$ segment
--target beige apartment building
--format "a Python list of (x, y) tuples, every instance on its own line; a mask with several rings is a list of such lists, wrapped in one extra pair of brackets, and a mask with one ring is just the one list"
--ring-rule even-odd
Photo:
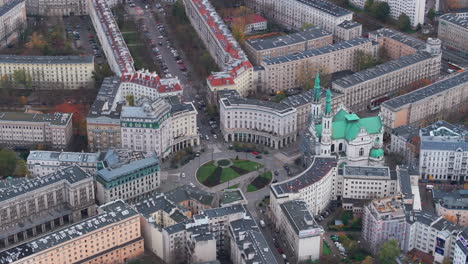
[(445, 15), (440, 16), (439, 21), (438, 32), (438, 36), (443, 42), (443, 47), (451, 48), (468, 54), (468, 16), (460, 14), (455, 13), (443, 14)]
[(325, 46), (320, 48), (273, 58), (265, 58), (260, 65), (264, 68), (264, 82), (261, 88), (266, 92), (275, 92), (302, 86), (307, 80), (317, 72), (321, 72), (325, 74), (329, 74), (345, 70), (356, 70), (357, 67), (356, 58), (357, 51), (362, 51), (368, 54), (376, 55), (376, 48), (370, 39), (361, 37), (347, 41)]
[(0, 112), (0, 145), (12, 147), (29, 147), (39, 145), (48, 146), (55, 149), (67, 149), (73, 134), (72, 127), (72, 114), (66, 113), (40, 114), (15, 112)]
[(386, 54), (391, 60), (395, 60), (401, 57), (409, 55), (426, 49), (426, 43), (423, 41), (404, 34), (404, 33), (387, 28), (383, 28), (376, 31), (370, 32), (368, 37), (373, 40), (378, 42), (379, 50), (385, 50)]
[(43, 16), (66, 16), (75, 15), (79, 16), (88, 14), (88, 9), (87, 4), (88, 0), (26, 0), (26, 8), (28, 15)]
[(21, 32), (26, 29), (26, 7), (25, 0), (12, 0), (5, 3), (0, 4), (0, 24), (2, 25), (0, 28), (0, 39), (1, 41), (0, 46), (6, 46), (12, 42), (14, 42)]
[(362, 24), (359, 23), (354, 21), (346, 20), (339, 24), (335, 27), (334, 40), (335, 43), (346, 41), (356, 38), (361, 37), (362, 35)]
[(427, 118), (448, 111), (453, 111), (455, 106), (459, 106), (468, 100), (468, 70), (454, 75), (446, 79), (437, 82), (412, 92), (387, 101), (382, 104), (381, 111), (381, 116), (386, 133), (390, 133), (393, 128), (410, 124), (422, 122)]
[(68, 89), (91, 88), (93, 83), (94, 60), (94, 56), (28, 56), (6, 55), (0, 55), (0, 76), (6, 76), (12, 79), (13, 75), (16, 71), (24, 70), (31, 80), (32, 89), (52, 90), (57, 89)]
[(429, 45), (428, 51), (420, 51), (377, 66), (342, 78), (337, 80), (332, 83), (332, 89), (337, 90), (345, 94), (347, 108), (356, 112), (377, 107), (384, 101), (397, 95), (399, 90), (411, 84), (416, 81), (424, 79), (434, 80), (439, 76), (441, 63), (440, 40), (435, 40), (429, 39), (429, 41), (434, 41), (434, 45)]
[(139, 214), (122, 201), (117, 201), (104, 205), (98, 209), (99, 214), (95, 216), (70, 226), (48, 234), (47, 235), (4, 251), (0, 253), (0, 263), (22, 264), (69, 263), (102, 264), (123, 263), (144, 253), (144, 241), (141, 235)]
[(333, 43), (333, 34), (318, 27), (313, 27), (300, 32), (287, 35), (264, 39), (263, 38), (257, 39), (250, 39), (245, 42), (246, 46), (245, 50), (254, 65), (259, 65), (264, 58), (271, 58), (318, 48), (328, 45)]

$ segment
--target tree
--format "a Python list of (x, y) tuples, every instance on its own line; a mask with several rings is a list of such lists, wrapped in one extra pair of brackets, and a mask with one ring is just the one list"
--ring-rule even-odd
[(305, 30), (314, 26), (314, 24), (308, 23), (303, 23), (303, 25), (301, 27), (302, 30)]
[(18, 159), (16, 164), (16, 168), (15, 175), (16, 176), (24, 177), (29, 175), (29, 170), (27, 169), (26, 162), (22, 159)]
[(109, 77), (114, 75), (109, 65), (106, 62), (106, 64), (96, 67), (92, 74), (95, 82), (95, 88), (98, 89), (99, 89), (104, 79), (104, 78)]
[(400, 254), (400, 249), (396, 240), (389, 240), (382, 245), (378, 253), (377, 257), (380, 263), (383, 264), (394, 264), (395, 262), (395, 258), (399, 256)]
[(130, 94), (126, 96), (126, 101), (129, 107), (130, 106), (135, 106), (134, 97), (134, 95)]
[(372, 5), (374, 4), (374, 0), (366, 0), (364, 7), (364, 9), (366, 12), (370, 12), (371, 10)]
[(434, 9), (432, 8), (428, 11), (427, 16), (431, 21), (433, 21), (436, 15), (436, 13)]
[(370, 11), (371, 15), (378, 19), (382, 21), (386, 21), (390, 13), (390, 6), (385, 2), (374, 2), (371, 7)]
[(367, 53), (361, 50), (358, 50), (356, 53), (357, 69), (358, 71), (362, 71), (376, 66), (376, 65), (380, 64), (380, 61), (370, 54)]
[(273, 99), (273, 101), (278, 103), (279, 102), (287, 97), (284, 93), (278, 93), (278, 95), (277, 93)]
[(374, 262), (372, 257), (370, 256), (366, 256), (366, 258), (360, 263), (363, 264), (373, 264), (373, 262)]
[(17, 157), (15, 152), (6, 149), (2, 149), (1, 151), (0, 149), (0, 176), (6, 177), (11, 176), (12, 176), (15, 170), (16, 166)]
[(397, 25), (398, 29), (400, 29), (402, 31), (407, 31), (411, 29), (410, 19), (405, 13), (401, 13), (399, 17), (398, 16)]
[(32, 84), (32, 79), (30, 75), (23, 69), (19, 69), (21, 70), (15, 70), (13, 73), (13, 79), (16, 85), (21, 86), (24, 88), (30, 88)]

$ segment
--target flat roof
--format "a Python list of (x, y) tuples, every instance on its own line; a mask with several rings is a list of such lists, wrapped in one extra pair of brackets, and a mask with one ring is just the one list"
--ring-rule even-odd
[(272, 58), (265, 58), (262, 60), (262, 64), (267, 65), (279, 64), (282, 63), (299, 60), (321, 55), (357, 46), (373, 41), (364, 37), (359, 37), (354, 39), (329, 45), (315, 49), (307, 50), (305, 51)]
[[(292, 107), (296, 107), (312, 102), (314, 99), (314, 89), (309, 89), (311, 90), (307, 91), (294, 95), (290, 96), (280, 101), (280, 104), (283, 104)], [(334, 90), (330, 90), (332, 94), (332, 98), (336, 98), (340, 96), (343, 96), (343, 93)], [(326, 89), (320, 89), (321, 91), (321, 97), (322, 99), (326, 98)]]
[(291, 34), (274, 37), (270, 38), (266, 38), (250, 39), (245, 42), (249, 45), (254, 49), (258, 51), (262, 50), (266, 50), (281, 47), (291, 45), (323, 37), (332, 36), (332, 33), (325, 30), (319, 27), (313, 27), (302, 31)]
[(298, 236), (302, 237), (315, 236), (320, 235), (323, 231), (321, 227), (316, 223), (311, 212), (309, 210), (305, 201), (301, 200), (293, 200), (281, 204), (280, 206), (288, 221), (295, 231)]
[(238, 97), (229, 97), (225, 98), (222, 98), (221, 101), (226, 107), (236, 107), (244, 105), (252, 106), (256, 106), (270, 109), (270, 110), (278, 113), (279, 114), (285, 114), (292, 113), (296, 111), (295, 108), (282, 104), (270, 101), (266, 101), (255, 99), (244, 98)]
[(361, 26), (363, 25), (355, 21), (346, 20), (336, 26), (346, 29), (349, 29)]
[(29, 64), (94, 64), (94, 56), (31, 56), (9, 55), (0, 55), (0, 63)]
[(220, 200), (220, 205), (225, 205), (233, 203), (239, 201), (244, 201), (244, 197), (241, 190), (239, 189), (225, 189)]
[(460, 16), (455, 13), (447, 13), (449, 14), (445, 14), (439, 17), (439, 24), (443, 23), (446, 21), (457, 25), (466, 29), (468, 29), (468, 17), (466, 17)]
[(412, 104), (419, 101), (437, 94), (443, 93), (447, 90), (455, 87), (461, 85), (468, 85), (468, 71), (463, 71), (465, 72), (458, 73), (448, 78), (429, 85), (411, 92), (386, 101), (381, 104), (393, 110), (398, 110), (399, 108), (409, 104)]
[(405, 68), (409, 66), (426, 60), (432, 58), (431, 54), (425, 51), (419, 51), (412, 54), (405, 56), (399, 58), (376, 66), (372, 68), (349, 75), (337, 80), (333, 81), (333, 84), (336, 84), (343, 88), (349, 88), (372, 79), (377, 78), (384, 76), (389, 73)]
[(58, 113), (46, 114), (34, 113), (12, 112), (0, 112), (0, 122), (4, 121), (7, 122), (28, 122), (41, 123), (45, 123), (53, 125), (64, 125), (68, 124), (72, 117), (72, 114), (68, 113)]
[(410, 36), (398, 31), (388, 28), (382, 28), (375, 31), (369, 33), (370, 36), (374, 35), (378, 37), (387, 37), (404, 44), (417, 50), (424, 50), (426, 47), (426, 42), (425, 42), (421, 40)]
[(212, 193), (207, 192), (197, 188), (194, 188), (188, 185), (183, 185), (167, 192), (165, 194), (168, 199), (176, 203), (180, 203), (189, 200), (194, 200), (199, 202), (202, 204), (210, 206), (212, 205), (214, 197), (214, 194)]
[(102, 169), (97, 172), (97, 177), (104, 180), (104, 181), (109, 182), (117, 179), (122, 176), (125, 176), (132, 173), (142, 169), (157, 166), (159, 165), (159, 161), (155, 154), (151, 156), (128, 163), (123, 164), (119, 164), (113, 167), (107, 167)]
[(351, 11), (344, 8), (338, 6), (330, 2), (323, 0), (296, 0), (299, 2), (315, 8), (328, 14), (337, 17), (339, 17), (351, 14), (354, 14)]
[(103, 212), (93, 217), (91, 217), (85, 220), (60, 229), (36, 238), (26, 243), (21, 244), (9, 249), (0, 252), (0, 263), (11, 263), (49, 249), (55, 246), (63, 244), (71, 240), (106, 227), (107, 226), (135, 216), (137, 213), (121, 200), (118, 200), (102, 206)]
[(345, 165), (344, 168), (344, 176), (350, 176), (348, 177), (357, 176), (380, 177), (390, 178), (390, 168), (388, 167), (380, 167), (360, 166), (355, 166)]
[(90, 109), (87, 118), (97, 118), (103, 116), (115, 119), (119, 119), (122, 106), (125, 103), (118, 101), (122, 99), (117, 97), (119, 90), (121, 82), (117, 76), (104, 78), (95, 100), (92, 105)]
[(71, 162), (82, 162), (95, 163), (98, 161), (98, 157), (97, 153), (72, 152), (49, 151), (33, 150), (29, 154), (27, 159), (28, 161), (32, 160), (36, 161), (37, 160), (48, 161)]

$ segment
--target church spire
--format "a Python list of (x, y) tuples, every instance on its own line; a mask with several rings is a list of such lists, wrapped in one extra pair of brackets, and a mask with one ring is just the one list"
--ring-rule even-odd
[(314, 88), (314, 100), (315, 102), (319, 102), (321, 97), (320, 92), (320, 81), (319, 72), (316, 73)]
[(331, 91), (329, 88), (326, 93), (325, 110), (325, 115), (330, 115), (331, 113), (331, 104), (332, 100), (331, 99)]

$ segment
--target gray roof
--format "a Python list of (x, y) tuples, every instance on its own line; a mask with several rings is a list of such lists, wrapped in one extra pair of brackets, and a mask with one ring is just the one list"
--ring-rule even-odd
[(112, 167), (107, 167), (98, 171), (97, 173), (97, 177), (107, 182), (109, 182), (138, 171), (147, 168), (157, 167), (159, 170), (159, 161), (155, 154), (154, 155), (138, 160), (124, 164), (119, 164), (122, 166), (118, 166), (111, 168)]
[(288, 114), (286, 113), (295, 111), (295, 109), (287, 105), (269, 101), (265, 101), (261, 100), (245, 98), (235, 97), (230, 97), (221, 99), (221, 100), (226, 107), (235, 106), (239, 106), (244, 105), (257, 106), (270, 109), (271, 110), (280, 114)]
[(184, 185), (172, 190), (165, 193), (166, 197), (171, 201), (178, 204), (184, 201), (191, 200), (193, 200), (197, 201), (202, 204), (206, 205), (211, 206), (213, 202), (214, 196), (213, 194), (196, 188), (194, 188), (188, 185)]
[(9, 178), (1, 180), (0, 181), (0, 191), (1, 193), (2, 189), (12, 188), (14, 186), (18, 186), (23, 184), (27, 182), (29, 180), (26, 178), (20, 177), (22, 178)]
[(459, 15), (452, 13), (447, 13), (449, 14), (445, 14), (439, 17), (439, 23), (443, 23), (445, 21), (455, 24), (466, 29), (468, 29), (468, 17), (459, 16)]
[(94, 56), (30, 56), (8, 55), (0, 55), (0, 63), (28, 64), (90, 64), (94, 63)]
[(313, 236), (317, 236), (321, 234), (323, 230), (321, 228), (315, 221), (312, 214), (307, 207), (307, 204), (302, 200), (293, 200), (284, 203), (280, 205), (281, 208), (289, 223), (300, 237)]
[(425, 138), (426, 137), (434, 137), (445, 138), (449, 137), (454, 138), (459, 138), (463, 139), (466, 136), (468, 136), (468, 129), (467, 129), (461, 125), (455, 125), (447, 122), (443, 120), (439, 120), (426, 127), (421, 129), (420, 132), (421, 137)]
[(316, 156), (313, 162), (305, 171), (300, 174), (296, 176), (281, 182), (271, 185), (271, 189), (273, 190), (275, 195), (279, 195), (289, 193), (296, 193), (300, 190), (309, 186), (322, 179), (326, 175), (334, 168), (337, 166), (337, 162), (336, 158), (332, 157), (320, 157)]
[(296, 0), (299, 2), (313, 7), (329, 14), (333, 16), (338, 17), (348, 15), (353, 13), (351, 11), (340, 7), (330, 2), (323, 0)]
[(175, 222), (179, 223), (188, 220), (184, 213), (187, 210), (182, 207), (178, 206), (171, 201), (167, 199), (167, 197), (163, 194), (156, 194), (148, 198), (141, 199), (137, 202), (134, 205), (135, 210), (142, 214), (144, 217), (148, 218), (154, 213), (159, 211), (163, 211), (167, 213)]
[(20, 4), (26, 1), (24, 0), (15, 0), (11, 1), (7, 1), (4, 5), (0, 7), (0, 17), (4, 15), (14, 8), (15, 7)]
[(441, 206), (448, 209), (467, 210), (468, 210), (468, 190), (457, 190), (449, 192), (437, 189), (433, 189), (433, 194), (434, 200), (438, 202)]
[(236, 204), (226, 207), (215, 208), (202, 211), (199, 215), (207, 216), (209, 219), (221, 217), (228, 215), (238, 213), (247, 212), (247, 210), (243, 205), (239, 204)]
[(69, 152), (51, 151), (31, 150), (28, 156), (28, 160), (56, 161), (61, 162), (79, 162), (96, 163), (98, 160), (98, 153)]
[(304, 42), (311, 40), (329, 36), (332, 36), (332, 33), (326, 31), (321, 28), (317, 27), (313, 27), (296, 33), (269, 38), (263, 39), (262, 38), (256, 39), (251, 39), (246, 41), (248, 45), (249, 45), (254, 49), (258, 51), (261, 50), (266, 50), (299, 43)]
[[(465, 227), (461, 233), (459, 234), (459, 238), (456, 243), (461, 250), (462, 250), (466, 257), (467, 255), (468, 257), (468, 245), (467, 247), (468, 239), (468, 227)], [(462, 239), (463, 241), (463, 242), (461, 241)]]
[(22, 123), (25, 122), (44, 123), (54, 125), (67, 125), (72, 118), (72, 114), (68, 113), (60, 113), (46, 114), (34, 113), (12, 112), (0, 112), (0, 122), (4, 121), (9, 122), (18, 122)]
[(399, 58), (376, 66), (372, 68), (349, 75), (335, 81), (332, 83), (344, 88), (349, 88), (372, 79), (381, 77), (385, 76), (389, 73), (408, 67), (412, 65), (426, 60), (432, 58), (431, 54), (425, 51), (419, 51), (412, 54), (405, 56)]
[(405, 199), (412, 199), (413, 197), (412, 189), (411, 186), (410, 175), (407, 168), (403, 167), (400, 167), (398, 171), (397, 169), (397, 173), (399, 174), (399, 183), (401, 192), (403, 195)]
[(345, 165), (344, 168), (344, 177), (363, 176), (377, 178), (381, 177), (390, 178), (390, 171), (389, 167), (361, 166), (355, 166)]
[(66, 242), (89, 233), (91, 233), (128, 218), (135, 216), (136, 212), (123, 202), (119, 200), (102, 206), (104, 212), (80, 222), (71, 225), (44, 235), (26, 243), (21, 244), (7, 250), (0, 252), (0, 263), (10, 263), (15, 262), (32, 255), (49, 249), (57, 245), (66, 243)]
[(329, 45), (315, 49), (308, 50), (301, 52), (277, 57), (269, 58), (263, 58), (262, 64), (270, 65), (274, 64), (278, 64), (292, 61), (318, 56), (336, 51), (345, 49), (364, 44), (365, 43), (371, 42), (371, 40), (363, 37), (359, 37), (354, 39)]
[(27, 180), (23, 182), (20, 181), (16, 184), (10, 187), (11, 188), (0, 189), (0, 202), (8, 200), (33, 191), (49, 185), (63, 181), (72, 184), (88, 179), (93, 177), (83, 171), (79, 166), (71, 166), (39, 178), (35, 178)]
[(245, 198), (241, 190), (239, 189), (225, 189), (220, 200), (220, 205), (223, 206), (233, 203), (241, 201), (241, 202), (245, 200)]
[(359, 23), (354, 21), (346, 20), (336, 26), (346, 29), (349, 29), (361, 26), (363, 26)]
[(417, 50), (424, 50), (426, 47), (426, 43), (423, 41), (419, 39), (410, 36), (398, 31), (392, 29), (386, 28), (382, 28), (380, 29), (369, 33), (370, 37), (374, 35), (378, 37), (387, 37), (397, 41), (404, 44)]
[(94, 102), (89, 111), (88, 118), (96, 118), (102, 116), (111, 117), (109, 118), (119, 119), (121, 110), (123, 103), (118, 102), (117, 94), (121, 83), (119, 77), (113, 76), (115, 77), (108, 77), (104, 79)]
[[(314, 91), (312, 88), (311, 90), (303, 92), (299, 94), (290, 96), (280, 101), (280, 104), (283, 104), (290, 107), (296, 107), (312, 102), (314, 98)], [(332, 94), (332, 98), (336, 98), (337, 97), (343, 95), (342, 93), (334, 90), (330, 90)], [(325, 98), (326, 96), (326, 89), (321, 89), (321, 98)]]
[(447, 90), (460, 85), (468, 85), (468, 71), (464, 71), (455, 75), (453, 75), (449, 78), (445, 79), (403, 95), (397, 97), (384, 102), (383, 105), (395, 110), (403, 106), (414, 103), (437, 94), (443, 93)]
[(417, 126), (407, 125), (405, 126), (401, 126), (393, 129), (392, 132), (393, 135), (407, 139), (406, 140), (406, 142), (408, 142), (413, 139), (416, 135), (417, 138), (419, 135), (419, 129)]

